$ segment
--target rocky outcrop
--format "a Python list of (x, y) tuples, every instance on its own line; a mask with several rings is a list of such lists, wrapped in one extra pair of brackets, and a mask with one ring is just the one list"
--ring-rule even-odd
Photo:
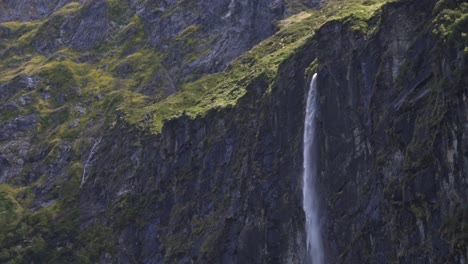
[(94, 1), (60, 1), (55, 3), (36, 1), (14, 1), (8, 2), (0, 10), (1, 22), (17, 20), (26, 21), (42, 18), (48, 18), (40, 27), (34, 37), (31, 44), (39, 53), (49, 56), (66, 47), (82, 52), (97, 50), (103, 51), (113, 46), (126, 46), (119, 39), (129, 42), (134, 41), (135, 36), (130, 34), (135, 20), (142, 22), (144, 43), (148, 42), (151, 47), (163, 57), (163, 68), (153, 74), (162, 76), (169, 74), (171, 81), (168, 86), (177, 87), (180, 83), (196, 79), (206, 74), (224, 70), (232, 60), (244, 53), (263, 40), (275, 33), (278, 21), (308, 6), (317, 7), (321, 1), (300, 1), (232, 0), (196, 2), (182, 1), (152, 1), (96, 0)]
[(0, 22), (19, 20), (22, 21), (29, 21), (44, 18), (51, 14), (54, 11), (59, 9), (59, 8), (72, 1), (73, 0), (56, 0), (52, 1), (48, 0), (22, 0), (18, 1), (14, 0), (5, 0), (0, 5)]
[(466, 119), (466, 96), (467, 79), (458, 73), (466, 69), (466, 56), (458, 45), (445, 43), (435, 38), (432, 31), (436, 24), (432, 22), (434, 2), (428, 1), (417, 2), (408, 1), (385, 5), (376, 32), (369, 36), (352, 32), (338, 23), (330, 24), (321, 29), (318, 35), (317, 53), (320, 64), (318, 87), (321, 95), (321, 127), (320, 131), (321, 151), (320, 180), (325, 214), (324, 219), (327, 253), (330, 263), (462, 263), (467, 260), (466, 249), (467, 192)]
[[(456, 1), (411, 1), (387, 3), (370, 21), (353, 15), (328, 22), (297, 45), (272, 76), (267, 72), (237, 81), (247, 83), (246, 94), (233, 104), (217, 106), (196, 116), (185, 115), (165, 121), (162, 130), (157, 132), (135, 125), (120, 109), (114, 110), (116, 102), (127, 100), (132, 104), (135, 96), (119, 97), (117, 88), (104, 95), (91, 93), (98, 85), (77, 89), (85, 80), (72, 77), (86, 70), (73, 64), (98, 59), (90, 50), (101, 48), (101, 40), (112, 39), (114, 30), (121, 36), (138, 36), (139, 21), (151, 45), (170, 54), (163, 63), (169, 67), (151, 80), (156, 83), (159, 75), (167, 79), (187, 71), (183, 67), (201, 67), (208, 72), (222, 69), (227, 62), (275, 30), (271, 22), (286, 12), (281, 2), (248, 1), (218, 2), (210, 7), (207, 3), (130, 1), (129, 15), (118, 21), (107, 14), (116, 8), (107, 2), (85, 2), (82, 8), (56, 18), (64, 32), (54, 28), (50, 44), (35, 42), (43, 55), (53, 51), (48, 48), (67, 44), (82, 55), (54, 66), (53, 71), (69, 75), (67, 86), (60, 86), (61, 78), (44, 73), (39, 77), (20, 76), (0, 85), (1, 112), (12, 116), (0, 117), (0, 180), (12, 186), (0, 185), (0, 209), (4, 232), (0, 232), (0, 261), (34, 262), (167, 263), (306, 263), (304, 224), (301, 187), (303, 126), (305, 99), (312, 71), (317, 71), (320, 100), (319, 129), (320, 144), (319, 185), (325, 249), (328, 263), (466, 263), (467, 146), (466, 64), (468, 52), (463, 41), (466, 34), (463, 19), (446, 19), (443, 9), (449, 9), (452, 15), (464, 7)], [(185, 66), (173, 63), (208, 43), (214, 46)], [(133, 74), (131, 60), (120, 63), (113, 71), (126, 77)], [(260, 60), (248, 53), (241, 61), (252, 64)], [(133, 46), (118, 54), (123, 57), (136, 54)], [(209, 9), (217, 12), (198, 15), (192, 11)], [(127, 18), (132, 20), (132, 26), (120, 31)], [(27, 105), (36, 105), (42, 112), (35, 114)], [(157, 24), (174, 26), (157, 31)], [(87, 18), (85, 10), (91, 7), (94, 13)], [(192, 35), (202, 42), (188, 42)], [(180, 43), (169, 43), (170, 38), (180, 39)], [(95, 71), (94, 75), (104, 75), (105, 71)], [(153, 117), (148, 112), (142, 122)], [(239, 41), (241, 49), (231, 47)], [(85, 35), (91, 28), (96, 34)]]
[(117, 242), (115, 254), (105, 255), (102, 261), (108, 263), (134, 261), (148, 263), (172, 262), (223, 263), (302, 263), (304, 257), (301, 253), (303, 245), (302, 218), (300, 182), (302, 149), (300, 145), (302, 133), (302, 107), (305, 82), (304, 73), (296, 69), (303, 69), (310, 63), (312, 54), (303, 54), (285, 64), (270, 94), (266, 92), (269, 85), (265, 78), (261, 77), (250, 84), (248, 93), (235, 108), (211, 111), (203, 118), (192, 120), (186, 117), (167, 123), (159, 136), (148, 136), (136, 133), (135, 128), (122, 121), (104, 137), (99, 153), (83, 187), (80, 204), (83, 224), (111, 226)]
[[(133, 133), (133, 127), (121, 122), (106, 138), (105, 149), (98, 162), (85, 186), (86, 192), (82, 199), (83, 222), (112, 226), (116, 231), (118, 253), (103, 258), (108, 262), (136, 260), (149, 263), (158, 261), (244, 263), (304, 263), (303, 213), (300, 209), (301, 139), (304, 98), (307, 83), (304, 71), (316, 56), (318, 61), (320, 104), (320, 185), (327, 261), (331, 263), (379, 263), (389, 261), (404, 263), (426, 262), (438, 263), (447, 262), (462, 263), (466, 258), (464, 237), (466, 217), (466, 120), (466, 78), (456, 74), (465, 68), (466, 58), (456, 46), (447, 46), (433, 35), (433, 3), (400, 2), (385, 6), (381, 14), (368, 22), (373, 31), (363, 32), (340, 22), (329, 22), (292, 58), (284, 63), (279, 72), (272, 93), (263, 93), (267, 85), (260, 79), (253, 82), (247, 94), (235, 108), (212, 111), (203, 118), (192, 121), (186, 117), (167, 123), (159, 136), (119, 137)], [(121, 208), (136, 208), (130, 214)], [(111, 157), (104, 153), (121, 153)]]
[[(171, 75), (184, 80), (191, 80), (201, 74), (217, 72), (226, 68), (231, 61), (274, 33), (277, 29), (277, 22), (293, 12), (297, 12), (292, 8), (305, 5), (299, 1), (233, 0), (194, 2), (184, 1), (165, 1), (161, 2), (132, 0), (131, 5), (142, 19), (147, 36), (152, 45), (167, 54), (165, 65), (169, 68)], [(307, 1), (306, 6), (317, 7), (321, 1)]]
[[(189, 2), (185, 1), (171, 1), (155, 3), (151, 1), (147, 1), (142, 4), (137, 1), (131, 2), (141, 17), (150, 41), (152, 45), (168, 53), (166, 63), (172, 70), (174, 76), (188, 76), (194, 71), (203, 73), (214, 72), (224, 69), (231, 60), (237, 57), (264, 39), (272, 35), (275, 31), (275, 22), (284, 17), (285, 4), (281, 1), (247, 1), (226, 0), (222, 1)], [(187, 58), (189, 54), (196, 57), (188, 62)]]

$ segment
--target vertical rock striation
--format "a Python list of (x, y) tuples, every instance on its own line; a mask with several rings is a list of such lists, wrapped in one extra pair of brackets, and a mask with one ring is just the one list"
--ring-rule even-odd
[[(1, 26), (1, 55), (20, 68), (18, 73), (5, 66), (0, 85), (0, 181), (10, 183), (0, 185), (1, 261), (83, 263), (306, 263), (305, 214), (302, 209), (302, 186), (304, 114), (310, 72), (318, 72), (318, 152), (317, 192), (325, 219), (323, 247), (329, 263), (464, 263), (467, 259), (467, 186), (468, 152), (467, 89), (466, 4), (455, 1), (407, 0), (388, 3), (371, 19), (363, 19), (356, 13), (329, 21), (287, 50), (271, 48), (276, 42), (263, 47), (274, 51), (241, 57), (242, 65), (281, 60), (277, 71), (248, 68), (256, 73), (247, 78), (241, 69), (228, 84), (239, 82), (246, 85), (246, 92), (236, 103), (212, 106), (207, 112), (167, 119), (158, 133), (138, 126), (116, 106), (121, 102), (146, 106), (148, 98), (121, 86), (143, 78), (113, 80), (112, 75), (132, 76), (132, 62), (147, 56), (158, 65), (150, 74), (154, 83), (199, 66), (207, 72), (220, 70), (232, 59), (274, 31), (271, 22), (286, 12), (279, 1), (218, 1), (208, 8), (205, 2), (169, 1), (123, 1), (130, 7), (119, 11), (116, 1), (85, 1), (55, 13), (44, 23)], [(189, 59), (190, 46), (212, 44), (209, 50)], [(213, 10), (218, 15), (191, 16), (187, 10)], [(16, 46), (15, 34), (23, 35), (21, 46), (31, 40), (32, 47)], [(220, 91), (201, 87), (205, 93), (193, 95), (215, 98), (211, 93)], [(286, 28), (276, 39), (279, 43), (291, 37)], [(309, 24), (298, 23), (288, 29), (309, 30)], [(36, 56), (23, 65), (21, 57), (28, 52)], [(222, 95), (244, 92), (225, 86)], [(157, 23), (172, 25), (172, 29), (157, 30)], [(213, 78), (195, 84), (214, 85), (218, 80)], [(99, 58), (96, 53), (103, 51), (117, 56)], [(180, 56), (170, 49), (189, 48)], [(146, 41), (131, 43), (120, 40), (134, 38)], [(109, 69), (108, 63), (118, 61), (117, 69)], [(169, 47), (170, 41), (179, 39), (181, 43)], [(203, 41), (193, 44), (191, 35)], [(154, 47), (165, 51), (163, 59)], [(231, 44), (241, 41), (239, 51)], [(168, 91), (175, 92), (178, 88), (174, 84)], [(126, 49), (113, 50), (122, 43)], [(152, 112), (142, 114), (150, 120)], [(205, 98), (185, 98), (194, 101)]]
[(466, 72), (467, 52), (463, 53), (463, 46), (436, 38), (434, 29), (440, 25), (436, 18), (438, 10), (434, 7), (435, 1), (402, 1), (384, 6), (381, 15), (370, 23), (378, 26), (367, 34), (352, 31), (338, 23), (332, 23), (322, 28), (318, 35), (319, 82), (321, 115), (320, 120), (321, 156), (320, 187), (327, 206), (327, 250), (331, 263), (462, 263), (467, 260), (466, 230), (468, 193), (467, 184), (466, 98), (468, 79), (462, 72)]
[(104, 262), (125, 262), (136, 260), (145, 263), (174, 262), (221, 263), (303, 263), (304, 241), (301, 201), (301, 180), (298, 176), (302, 170), (303, 105), (305, 84), (304, 73), (296, 70), (306, 68), (313, 54), (303, 54), (281, 67), (276, 84), (267, 92), (268, 84), (263, 76), (252, 82), (247, 95), (234, 107), (221, 110), (212, 110), (205, 117), (193, 120), (186, 117), (166, 123), (161, 134), (157, 136), (139, 135), (132, 126), (122, 121), (104, 137), (93, 166), (89, 169), (88, 178), (83, 186), (80, 204), (82, 215), (81, 222), (87, 225), (103, 225), (112, 227), (116, 242), (115, 254), (104, 256)]

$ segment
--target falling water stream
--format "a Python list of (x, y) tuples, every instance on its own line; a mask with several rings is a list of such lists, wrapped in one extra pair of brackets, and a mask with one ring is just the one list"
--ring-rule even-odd
[(316, 125), (318, 101), (316, 87), (316, 82), (317, 74), (314, 74), (310, 84), (307, 100), (304, 128), (304, 137), (303, 164), (304, 168), (303, 177), (303, 207), (306, 219), (307, 253), (308, 263), (317, 264), (324, 264), (324, 255), (322, 246), (322, 242), (320, 230), (319, 215), (319, 204), (317, 198), (316, 188), (317, 164), (318, 157), (316, 145)]

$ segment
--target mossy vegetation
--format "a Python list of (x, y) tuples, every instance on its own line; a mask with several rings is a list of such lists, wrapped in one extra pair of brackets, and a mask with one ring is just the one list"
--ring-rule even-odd
[[(151, 83), (151, 79), (158, 71), (166, 75), (162, 62), (165, 56), (148, 48), (140, 18), (135, 16), (119, 23), (126, 23), (115, 40), (118, 46), (107, 45), (105, 55), (96, 63), (76, 63), (79, 53), (62, 48), (52, 56), (55, 60), (47, 59), (41, 56), (33, 56), (27, 61), (17, 60), (15, 69), (8, 70), (0, 76), (5, 81), (19, 75), (38, 75), (44, 79), (45, 86), (59, 86), (61, 91), (50, 89), (53, 91), (68, 95), (76, 93), (73, 97), (80, 96), (79, 90), (84, 99), (105, 93), (114, 98), (113, 109), (117, 108), (121, 109), (129, 121), (136, 124), (146, 119), (144, 126), (154, 132), (160, 131), (165, 121), (185, 114), (191, 117), (202, 115), (210, 109), (234, 105), (246, 92), (247, 84), (261, 76), (265, 76), (272, 82), (279, 65), (310, 37), (316, 29), (328, 21), (339, 20), (348, 23), (358, 23), (360, 29), (364, 29), (363, 25), (385, 1), (357, 1), (331, 1), (319, 10), (307, 10), (283, 22), (280, 31), (269, 39), (263, 42), (233, 63), (228, 71), (203, 77), (197, 81), (183, 85), (182, 91), (157, 104), (151, 104), (166, 96), (163, 91), (156, 93), (156, 97), (150, 98), (140, 94), (140, 87), (147, 85), (166, 85), (162, 83)], [(194, 45), (192, 37), (200, 29), (196, 24), (184, 29), (175, 40), (189, 48)], [(63, 17), (78, 11), (81, 6), (74, 1), (60, 10), (51, 17)], [(116, 0), (107, 1), (110, 15), (125, 13), (124, 9), (125, 5)], [(8, 26), (17, 29), (22, 26), (13, 24)], [(148, 123), (147, 116), (152, 116), (153, 121)], [(200, 55), (197, 50), (192, 55), (196, 57)], [(100, 105), (93, 105), (92, 108), (98, 109)], [(48, 105), (47, 100), (39, 100)], [(37, 69), (43, 69), (39, 75)], [(139, 50), (131, 50), (136, 46)], [(109, 65), (113, 65), (109, 70)]]
[(0, 185), (1, 192), (0, 199), (0, 203), (2, 206), (2, 213), (8, 213), (8, 219), (0, 217), (1, 222), (0, 243), (2, 246), (2, 252), (1, 257), (3, 262), (20, 263), (31, 261), (40, 261), (45, 259), (48, 252), (52, 252), (45, 240), (47, 239), (47, 233), (52, 231), (50, 223), (56, 210), (54, 205), (35, 212), (25, 209), (18, 201), (16, 197), (24, 191), (24, 189), (19, 189), (6, 185)]
[[(66, 162), (66, 175), (54, 180), (49, 204), (35, 206), (34, 189), (50, 175), (44, 175), (28, 187), (0, 185), (0, 262), (20, 263), (24, 262), (47, 263), (97, 263), (103, 252), (112, 252), (115, 240), (113, 231), (129, 223), (145, 223), (145, 219), (139, 212), (146, 210), (148, 205), (159, 199), (166, 199), (160, 195), (152, 193), (138, 197), (122, 196), (120, 201), (113, 205), (109, 218), (115, 219), (115, 225), (109, 226), (99, 223), (80, 229), (78, 204), (81, 178), (86, 158), (92, 145), (90, 138), (99, 136), (101, 128), (115, 121), (117, 113), (129, 122), (150, 133), (160, 133), (166, 121), (184, 116), (192, 118), (203, 116), (209, 111), (232, 107), (248, 92), (251, 84), (259, 80), (272, 86), (275, 81), (280, 65), (298, 51), (322, 25), (331, 21), (339, 21), (364, 34), (371, 32), (369, 21), (379, 10), (385, 1), (374, 0), (330, 1), (319, 10), (311, 10), (301, 6), (302, 12), (280, 23), (280, 29), (275, 35), (261, 43), (233, 62), (226, 71), (204, 76), (192, 82), (181, 84), (182, 90), (168, 97), (163, 88), (168, 84), (153, 79), (159, 74), (170, 75), (162, 64), (168, 55), (153, 48), (148, 42), (141, 19), (136, 15), (129, 14), (127, 1), (117, 0), (105, 0), (108, 8), (107, 14), (117, 26), (114, 34), (96, 50), (78, 52), (63, 45), (57, 45), (57, 50), (49, 50), (50, 54), (36, 50), (32, 42), (57, 39), (60, 34), (60, 26), (67, 17), (79, 13), (82, 7), (78, 2), (73, 2), (59, 10), (50, 19), (33, 22), (10, 22), (0, 24), (11, 32), (4, 44), (7, 51), (0, 56), (0, 86), (15, 81), (32, 82), (28, 91), (20, 91), (6, 99), (19, 103), (24, 96), (32, 96), (32, 101), (3, 121), (7, 121), (18, 115), (35, 114), (40, 115), (35, 139), (38, 143), (34, 150), (44, 159), (39, 161), (51, 167), (60, 161), (62, 147), (70, 148), (71, 156)], [(221, 233), (216, 213), (203, 217), (187, 218), (188, 205), (176, 205), (170, 216), (175, 219), (184, 218), (191, 223), (192, 230), (187, 234), (164, 238), (168, 246), (166, 254), (174, 259), (183, 251), (190, 250), (189, 240), (202, 239), (201, 252), (211, 255)], [(188, 63), (207, 51), (192, 47), (206, 43), (199, 36), (199, 26), (194, 24), (184, 29), (174, 40), (187, 53)], [(310, 65), (308, 73), (314, 72), (318, 64), (317, 60)], [(155, 92), (149, 96), (142, 91), (147, 87)], [(180, 4), (190, 5), (190, 1), (180, 1)]]
[[(415, 135), (424, 135), (413, 139), (407, 149), (405, 164), (405, 169), (413, 176), (429, 166), (436, 160), (435, 153), (435, 142), (440, 137), (440, 133), (444, 125), (443, 120), (448, 111), (448, 105), (445, 101), (445, 97), (458, 87), (463, 77), (464, 65), (458, 63), (456, 67), (447, 68), (444, 73), (445, 77), (436, 82), (427, 99), (427, 106), (418, 113), (416, 121)], [(434, 7), (435, 18), (432, 22), (433, 26), (432, 32), (439, 40), (438, 46), (434, 47), (433, 53), (437, 55), (446, 52), (446, 48), (463, 51), (468, 43), (468, 39), (464, 39), (468, 30), (468, 25), (465, 17), (468, 12), (468, 4), (449, 0), (438, 1), (438, 4)], [(400, 71), (400, 75), (397, 81), (400, 85), (405, 83), (407, 84), (416, 78), (416, 74), (419, 65), (415, 62), (406, 62), (402, 67)]]
[(105, 0), (106, 3), (108, 7), (107, 11), (107, 15), (114, 21), (119, 24), (124, 24), (129, 20), (130, 16), (129, 12), (130, 8), (128, 1), (122, 0)]
[[(50, 192), (42, 198), (43, 204), (37, 204), (35, 189), (45, 182), (51, 180), (51, 175), (43, 175), (38, 179), (32, 178), (26, 165), (23, 174), (15, 179), (15, 183), (27, 183), (26, 188), (7, 184), (0, 185), (0, 249), (0, 263), (97, 263), (100, 252), (111, 249), (108, 228), (101, 226), (96, 226), (80, 229), (78, 203), (80, 182), (83, 170), (82, 159), (89, 152), (85, 146), (91, 144), (83, 140), (98, 133), (97, 126), (103, 125), (98, 120), (113, 116), (118, 105), (112, 103), (112, 94), (102, 100), (102, 96), (114, 91), (117, 83), (121, 83), (124, 89), (132, 86), (125, 79), (116, 77), (104, 67), (108, 60), (84, 61), (79, 60), (85, 54), (65, 48), (60, 49), (47, 57), (36, 52), (30, 45), (36, 35), (35, 31), (46, 22), (40, 21), (32, 23), (9, 23), (1, 25), (10, 29), (20, 41), (8, 41), (8, 50), (1, 55), (6, 59), (0, 60), (0, 85), (11, 85), (20, 89), (4, 99), (22, 106), (8, 117), (2, 115), (2, 122), (7, 122), (17, 116), (34, 114), (39, 116), (34, 138), (35, 144), (30, 150), (30, 155), (42, 158), (41, 163), (48, 166), (55, 166), (61, 162), (63, 151), (71, 147), (72, 156), (66, 163), (63, 175), (52, 182)], [(66, 16), (79, 9), (79, 5), (74, 3), (61, 9), (50, 18)], [(133, 91), (125, 90), (124, 96)], [(24, 34), (29, 34), (27, 40)], [(96, 56), (91, 53), (86, 56)]]
[(82, 246), (78, 250), (78, 257), (80, 263), (95, 263), (99, 262), (100, 258), (102, 252), (112, 253), (114, 242), (112, 230), (108, 227), (101, 225), (97, 224), (89, 227), (80, 232), (79, 237)]
[(434, 10), (437, 15), (434, 20), (432, 33), (446, 45), (451, 45), (462, 51), (466, 61), (468, 61), (468, 3), (458, 3), (457, 1), (449, 0), (445, 0), (443, 1), (439, 1)]
[(447, 107), (443, 101), (441, 91), (434, 91), (428, 99), (427, 107), (419, 111), (416, 121), (415, 135), (426, 135), (414, 137), (407, 149), (404, 167), (410, 175), (414, 175), (420, 172), (435, 160), (434, 152), (435, 142), (440, 133), (441, 123), (447, 111)]
[[(23, 47), (30, 43), (33, 37), (37, 32), (39, 28), (45, 21), (36, 21), (26, 22), (12, 21), (8, 22), (0, 23), (0, 29), (5, 29), (7, 33), (2, 34), (1, 38), (4, 45), (3, 50), (8, 51), (16, 47)], [(5, 51), (6, 55), (10, 52), (6, 52)]]
[[(206, 76), (194, 82), (185, 84), (181, 91), (156, 104), (122, 108), (126, 119), (130, 122), (155, 133), (159, 133), (166, 121), (185, 115), (194, 118), (202, 115), (211, 109), (223, 108), (232, 106), (247, 92), (247, 88), (252, 81), (264, 77), (272, 84), (279, 66), (284, 60), (290, 56), (306, 41), (312, 37), (315, 30), (325, 23), (331, 21), (341, 21), (352, 24), (351, 28), (357, 25), (359, 30), (364, 31), (363, 23), (367, 25), (367, 21), (374, 15), (385, 1), (331, 1), (320, 10), (308, 10), (309, 14), (303, 13), (287, 20), (281, 24), (281, 29), (275, 35), (261, 43), (232, 63), (227, 71)], [(196, 30), (196, 27), (190, 27), (181, 35), (189, 35)], [(152, 121), (147, 120), (149, 115)], [(335, 8), (339, 4), (341, 8)]]
[[(324, 8), (329, 8), (332, 15), (332, 20), (340, 21), (347, 25), (349, 25), (350, 29), (356, 31), (364, 33), (370, 33), (372, 29), (371, 25), (375, 27), (375, 23), (370, 23), (371, 18), (375, 16), (380, 10), (383, 4), (387, 3), (392, 1), (372, 0), (360, 1), (347, 1), (346, 5), (343, 3), (332, 1)], [(336, 5), (340, 5), (337, 10)]]
[(116, 57), (121, 57), (132, 53), (138, 50), (143, 47), (148, 47), (148, 42), (144, 30), (142, 22), (139, 16), (135, 15), (131, 19), (129, 23), (121, 30), (119, 32), (116, 38), (116, 45), (119, 47), (114, 52), (116, 53)]
[(94, 225), (84, 228), (79, 228), (79, 210), (77, 205), (79, 194), (79, 184), (83, 166), (77, 161), (68, 166), (65, 179), (61, 179), (55, 184), (61, 186), (49, 194), (51, 200), (47, 203), (31, 209), (24, 198), (26, 194), (31, 192), (35, 185), (19, 188), (4, 184), (0, 185), (0, 243), (1, 247), (0, 258), (3, 263), (28, 263), (32, 262), (47, 263), (97, 263), (101, 251), (112, 252), (112, 234), (109, 228), (101, 225)]

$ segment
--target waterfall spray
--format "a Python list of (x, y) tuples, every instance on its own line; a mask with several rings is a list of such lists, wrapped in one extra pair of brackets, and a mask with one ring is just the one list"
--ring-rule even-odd
[(316, 125), (318, 102), (316, 87), (316, 82), (317, 74), (314, 74), (311, 81), (307, 99), (306, 111), (304, 127), (303, 166), (304, 166), (303, 177), (303, 207), (306, 219), (307, 251), (307, 259), (313, 264), (324, 264), (324, 255), (320, 230), (319, 211), (319, 204), (315, 187), (317, 175), (317, 162), (318, 158), (316, 136)]

